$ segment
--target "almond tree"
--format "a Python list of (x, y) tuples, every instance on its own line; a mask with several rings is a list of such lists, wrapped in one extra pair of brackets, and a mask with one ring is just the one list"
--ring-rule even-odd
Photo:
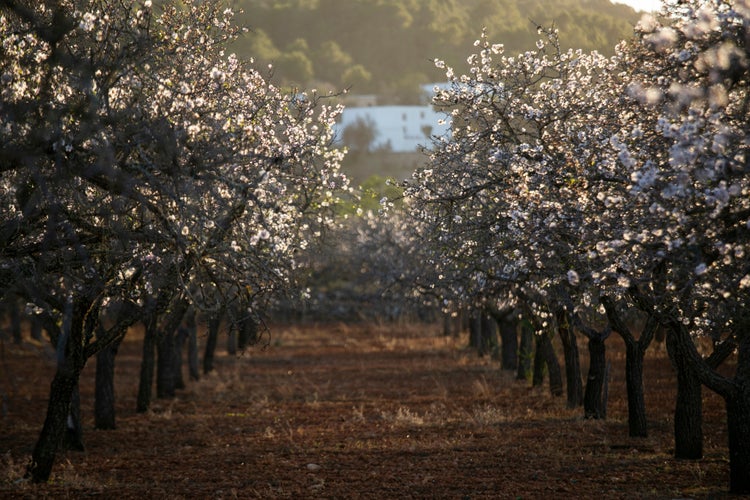
[[(413, 214), (435, 254), (430, 263), (445, 269), (437, 276), (451, 283), (458, 295), (495, 297), (514, 287), (516, 294), (528, 295), (542, 330), (554, 325), (553, 317), (571, 316), (578, 329), (589, 337), (596, 356), (593, 391), (588, 399), (594, 406), (585, 410), (592, 417), (604, 416), (601, 407), (605, 359), (604, 342), (610, 331), (605, 325), (597, 330), (585, 324), (574, 305), (590, 310), (597, 302), (598, 293), (579, 277), (587, 275), (588, 263), (581, 242), (593, 221), (587, 216), (591, 206), (584, 193), (587, 188), (582, 172), (591, 161), (602, 137), (607, 136), (606, 126), (590, 118), (597, 116), (599, 100), (591, 99), (612, 63), (598, 54), (561, 50), (555, 30), (539, 29), (542, 38), (534, 49), (514, 57), (505, 55), (502, 45), (490, 43), (484, 36), (475, 43), (479, 51), (468, 58), (469, 73), (457, 77), (452, 68), (445, 69), (452, 87), (437, 93), (434, 103), (451, 111), (452, 135), (436, 143), (429, 167), (416, 173), (407, 194), (415, 200)], [(581, 375), (574, 369), (569, 371), (572, 403), (581, 399), (574, 380)], [(578, 352), (565, 356), (574, 368)], [(574, 349), (576, 344), (566, 337), (565, 348)]]
[[(604, 256), (600, 277), (615, 294), (618, 281), (624, 294), (669, 330), (668, 343), (686, 385), (692, 376), (722, 396), (726, 402), (729, 433), (730, 489), (736, 493), (750, 493), (750, 340), (747, 315), (750, 283), (750, 217), (748, 155), (748, 105), (750, 10), (746, 2), (709, 1), (703, 2), (684, 1), (664, 9), (670, 20), (663, 25), (650, 16), (641, 21), (635, 41), (621, 48), (621, 78), (626, 101), (620, 115), (620, 131), (609, 141), (616, 157), (612, 174), (619, 182), (598, 185), (602, 198), (612, 200), (610, 235), (601, 240), (603, 246), (617, 246), (627, 251)], [(733, 376), (720, 375), (714, 368), (736, 347), (737, 359)], [(694, 340), (702, 337), (712, 339), (716, 350), (709, 358), (700, 356)], [(700, 392), (687, 410), (700, 417)], [(687, 432), (701, 424), (684, 417)]]
[[(444, 104), (453, 104), (453, 136), (438, 149), (431, 166), (419, 174), (411, 192), (417, 199), (415, 215), (424, 224), (451, 274), (463, 285), (489, 289), (489, 285), (532, 284), (574, 313), (601, 306), (627, 346), (631, 434), (646, 422), (638, 416), (643, 401), (630, 397), (640, 391), (639, 362), (656, 326), (666, 326), (681, 389), (692, 376), (723, 396), (728, 409), (731, 491), (748, 492), (749, 409), (747, 311), (749, 277), (747, 136), (748, 110), (748, 8), (745, 3), (711, 2), (680, 2), (664, 12), (672, 17), (665, 27), (652, 18), (645, 18), (634, 41), (620, 46), (614, 59), (601, 63), (592, 56), (568, 57), (551, 65), (536, 52), (492, 63), (493, 52), (500, 49), (480, 41), (481, 51), (470, 59), (470, 75), (454, 79), (454, 88), (442, 94)], [(635, 305), (648, 314), (647, 327), (637, 342), (622, 318), (622, 305)], [(733, 377), (720, 376), (714, 368), (737, 345), (737, 365)], [(699, 355), (692, 337), (709, 336), (716, 345), (715, 353), (705, 359)], [(676, 429), (676, 440), (696, 422), (687, 417), (685, 428)], [(699, 393), (697, 402), (677, 403), (700, 411)]]
[[(49, 478), (75, 386), (86, 360), (123, 336), (128, 326), (141, 317), (157, 318), (160, 331), (175, 330), (189, 304), (210, 309), (218, 302), (261, 297), (289, 287), (289, 271), (295, 267), (294, 253), (332, 219), (326, 213), (343, 181), (337, 170), (341, 155), (329, 147), (336, 110), (318, 106), (316, 96), (283, 94), (248, 65), (223, 50), (240, 30), (231, 24), (232, 11), (216, 1), (168, 4), (155, 13), (150, 0), (133, 4), (103, 0), (76, 2), (25, 2), (2, 0), (0, 22), (3, 43), (0, 55), (0, 156), (2, 261), (0, 276), (3, 291), (16, 291), (57, 332), (58, 366), (51, 388), (47, 417), (28, 468), (28, 477), (37, 482)], [(119, 313), (104, 329), (100, 319), (108, 304), (118, 303)]]

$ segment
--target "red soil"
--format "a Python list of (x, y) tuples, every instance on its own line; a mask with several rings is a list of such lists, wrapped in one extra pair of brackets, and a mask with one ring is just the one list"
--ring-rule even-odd
[(620, 338), (608, 340), (608, 356), (612, 363), (607, 421), (583, 420), (581, 409), (566, 410), (564, 398), (552, 398), (546, 388), (533, 388), (499, 369), (498, 363), (465, 350), (465, 340), (439, 336), (437, 326), (330, 325), (313, 327), (275, 327), (268, 347), (256, 347), (237, 357), (218, 352), (217, 371), (191, 384), (173, 400), (157, 400), (147, 414), (134, 413), (141, 344), (137, 331), (125, 339), (116, 362), (118, 430), (104, 431), (93, 429), (93, 359), (80, 380), (86, 452), (60, 452), (49, 484), (33, 485), (20, 479), (42, 425), (54, 364), (45, 345), (0, 343), (0, 498), (61, 498), (89, 496), (107, 498), (443, 498), (721, 498), (728, 489), (728, 472), (725, 417), (722, 400), (704, 388), (705, 459), (696, 462), (673, 459), (672, 418), (675, 390), (673, 373), (663, 346), (653, 346), (647, 354), (645, 374), (650, 437), (641, 439), (628, 438), (624, 377), (624, 349)]

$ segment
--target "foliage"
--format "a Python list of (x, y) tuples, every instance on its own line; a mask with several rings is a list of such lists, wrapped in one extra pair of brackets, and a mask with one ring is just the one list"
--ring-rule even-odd
[(342, 142), (348, 145), (352, 151), (359, 153), (370, 153), (371, 145), (378, 135), (377, 125), (369, 115), (365, 117), (359, 117), (351, 124), (344, 129), (342, 136)]
[[(288, 43), (291, 38), (304, 39), (311, 50), (308, 54), (316, 84), (341, 89), (351, 87), (355, 93), (377, 93), (400, 102), (413, 103), (419, 85), (441, 78), (428, 63), (438, 56), (455, 66), (464, 61), (464, 52), (473, 40), (477, 29), (486, 26), (489, 36), (505, 43), (509, 53), (519, 52), (536, 40), (531, 21), (544, 25), (557, 24), (568, 46), (612, 53), (617, 42), (630, 36), (638, 17), (631, 8), (604, 0), (588, 1), (583, 7), (579, 1), (508, 1), (474, 0), (461, 2), (440, 0), (380, 1), (361, 0), (351, 1), (321, 0), (316, 2), (300, 1), (279, 2), (265, 1), (240, 1), (238, 5), (252, 31), (235, 46), (239, 53), (277, 66), (292, 49)], [(313, 84), (308, 74), (279, 67), (276, 76), (285, 82), (306, 86)], [(421, 80), (409, 87), (403, 76), (416, 72)], [(358, 68), (357, 75), (371, 75), (377, 78), (362, 78), (353, 74), (352, 63)]]
[(380, 322), (398, 320), (429, 312), (422, 299), (414, 295), (410, 280), (424, 264), (414, 259), (409, 231), (404, 230), (408, 223), (401, 202), (402, 190), (391, 181), (373, 175), (361, 185), (359, 202), (349, 210), (343, 210), (343, 220), (340, 226), (327, 234), (325, 239), (299, 257), (307, 263), (302, 267), (308, 272), (299, 278), (309, 291), (306, 307), (315, 319), (356, 321), (367, 320)]

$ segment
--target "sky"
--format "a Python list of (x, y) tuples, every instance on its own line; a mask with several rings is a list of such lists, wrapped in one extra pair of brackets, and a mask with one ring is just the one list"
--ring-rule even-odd
[(661, 6), (661, 0), (612, 0), (613, 3), (621, 3), (626, 4), (632, 7), (637, 10), (646, 11), (658, 11)]

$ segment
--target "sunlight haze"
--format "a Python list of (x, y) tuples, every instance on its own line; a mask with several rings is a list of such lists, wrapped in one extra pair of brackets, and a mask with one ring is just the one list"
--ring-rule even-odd
[(620, 3), (625, 4), (630, 6), (636, 10), (649, 12), (652, 11), (658, 11), (662, 4), (661, 0), (613, 0), (613, 3)]

